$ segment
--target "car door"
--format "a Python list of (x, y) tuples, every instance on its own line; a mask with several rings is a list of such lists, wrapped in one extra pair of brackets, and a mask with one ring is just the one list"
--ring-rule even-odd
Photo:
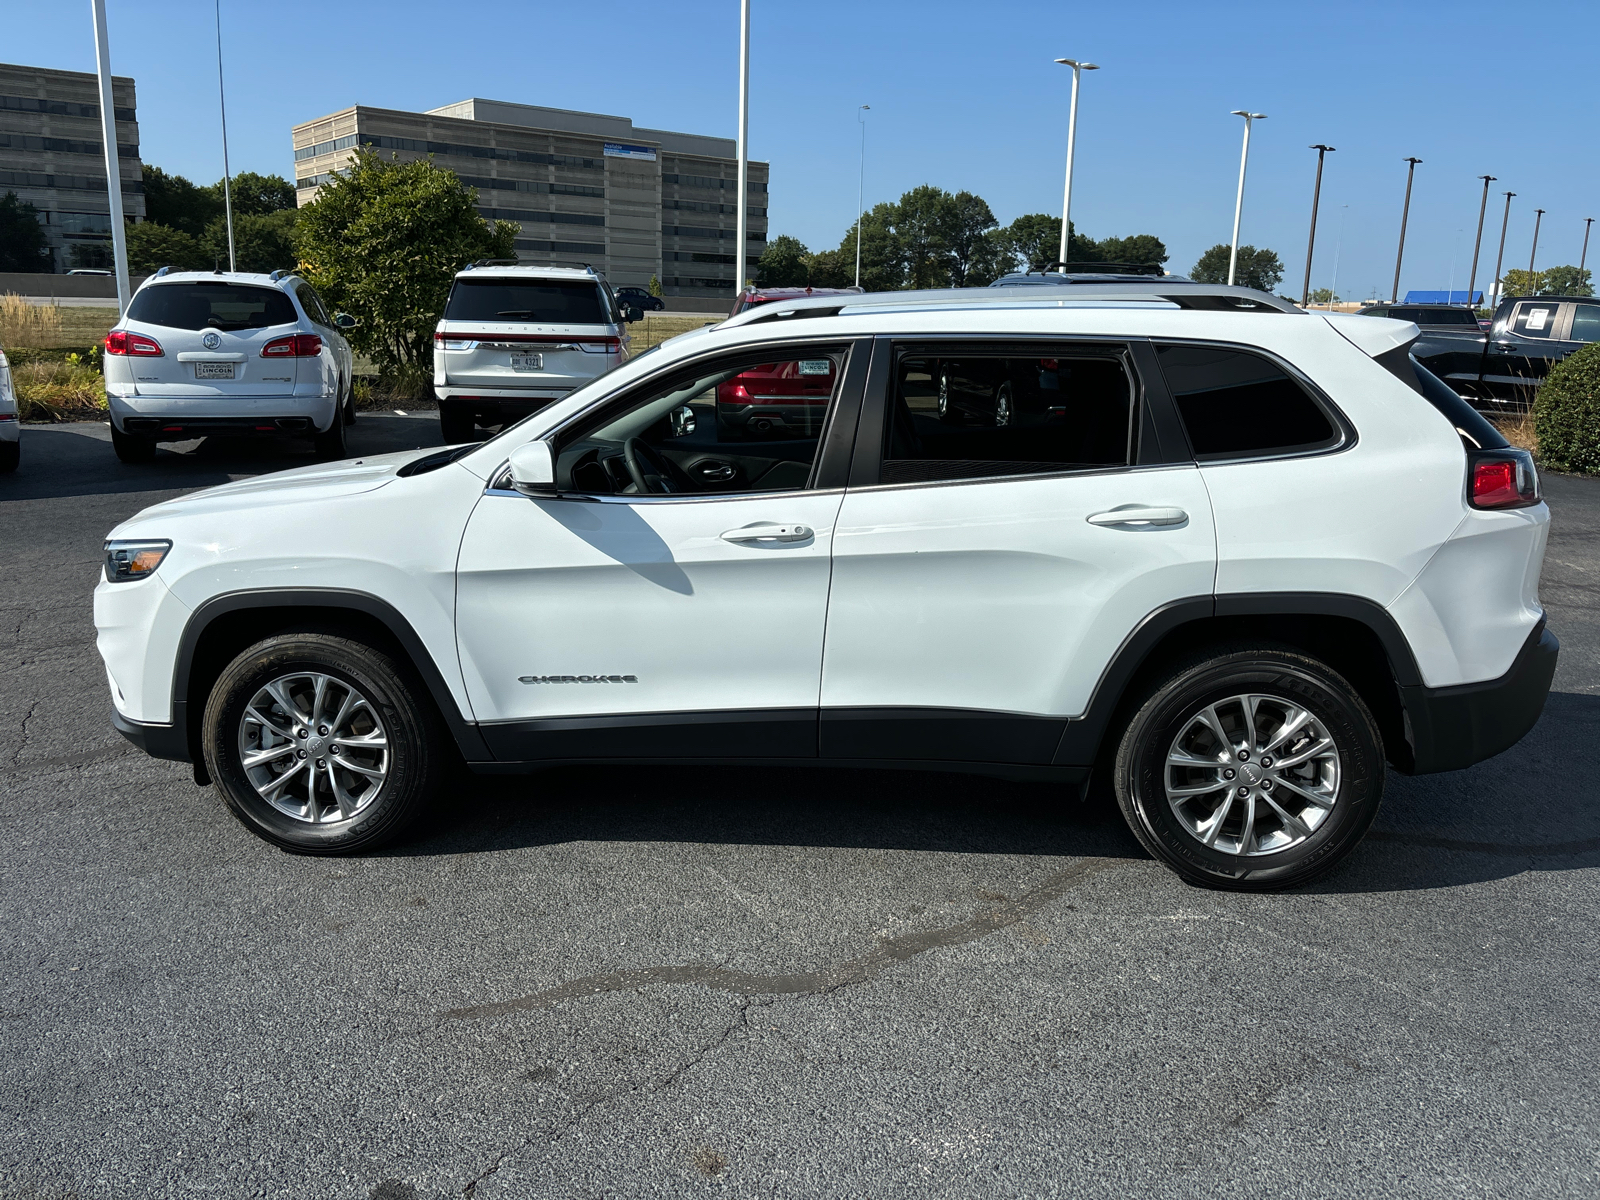
[(1563, 356), (1566, 348), (1561, 335), (1565, 321), (1564, 306), (1559, 301), (1533, 299), (1517, 301), (1502, 322), (1498, 322), (1488, 338), (1484, 357), (1483, 382), (1497, 392), (1518, 394), (1537, 385), (1555, 362)]
[[(501, 483), (488, 488), (463, 533), (457, 576), (457, 635), (468, 696), (495, 754), (511, 761), (563, 758), (772, 758), (816, 756), (817, 705), (834, 532), (871, 344), (832, 341), (717, 355), (669, 370), (598, 406), (554, 434), (559, 496), (532, 500)], [(716, 388), (758, 363), (830, 360), (838, 383), (822, 429), (727, 430), (716, 422)], [(703, 461), (706, 432), (728, 438), (743, 472), (712, 478), (686, 470)], [(695, 442), (700, 450), (686, 454), (678, 441)]]
[[(1084, 715), (1107, 663), (1147, 615), (1190, 599), (1209, 611), (1217, 557), (1207, 491), (1158, 389), (1149, 388), (1150, 350), (1140, 342), (929, 340), (880, 340), (837, 532), (822, 681), (821, 753), (828, 758), (1079, 764), (1061, 744), (1070, 718)], [(1032, 371), (1052, 402), (1032, 420), (1005, 425), (939, 420), (941, 366), (958, 361), (969, 378)]]

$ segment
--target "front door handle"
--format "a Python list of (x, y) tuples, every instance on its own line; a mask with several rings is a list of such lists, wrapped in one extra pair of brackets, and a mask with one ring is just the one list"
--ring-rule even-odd
[(795, 543), (809, 541), (814, 537), (814, 531), (804, 524), (783, 524), (762, 522), (726, 531), (720, 535), (722, 539), (730, 542), (748, 544), (766, 544)]
[(1188, 521), (1188, 513), (1181, 508), (1169, 507), (1127, 506), (1094, 514), (1087, 516), (1088, 523), (1099, 526), (1129, 526), (1140, 527), (1180, 525)]

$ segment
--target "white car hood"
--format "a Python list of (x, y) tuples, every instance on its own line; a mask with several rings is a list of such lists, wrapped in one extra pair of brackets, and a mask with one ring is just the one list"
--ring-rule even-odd
[(375, 490), (393, 481), (399, 468), (430, 451), (410, 450), (272, 473), (212, 487), (156, 504), (141, 511), (123, 525), (144, 524), (148, 519), (175, 516), (190, 517), (259, 510), (263, 507), (282, 504), (323, 502)]

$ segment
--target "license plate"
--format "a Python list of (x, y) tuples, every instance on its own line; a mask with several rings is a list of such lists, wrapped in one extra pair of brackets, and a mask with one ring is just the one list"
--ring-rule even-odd
[(194, 364), (196, 379), (210, 379), (231, 380), (235, 378), (236, 364), (232, 362), (198, 362)]
[(510, 365), (514, 371), (539, 371), (543, 369), (543, 358), (542, 353), (533, 353), (529, 354), (513, 354), (510, 358)]

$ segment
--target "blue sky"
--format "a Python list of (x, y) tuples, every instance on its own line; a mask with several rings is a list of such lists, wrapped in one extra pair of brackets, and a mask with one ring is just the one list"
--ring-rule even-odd
[[(871, 104), (866, 175), (868, 204), (925, 182), (982, 194), (1003, 224), (1023, 212), (1060, 212), (1069, 72), (1050, 60), (1071, 55), (1103, 65), (1083, 81), (1074, 205), (1075, 225), (1090, 236), (1152, 232), (1165, 239), (1178, 272), (1230, 233), (1241, 129), (1236, 107), (1269, 113), (1254, 132), (1241, 240), (1277, 250), (1288, 268), (1280, 290), (1299, 294), (1315, 158), (1308, 143), (1330, 143), (1313, 286), (1329, 284), (1338, 245), (1338, 291), (1351, 299), (1389, 291), (1409, 154), (1419, 158), (1401, 290), (1465, 285), (1483, 173), (1495, 174), (1479, 286), (1492, 269), (1503, 190), (1515, 190), (1506, 265), (1527, 266), (1535, 207), (1545, 208), (1539, 265), (1578, 261), (1585, 216), (1600, 216), (1600, 168), (1592, 126), (1600, 4), (1550, 2), (1533, 9), (1463, 0), (1452, 3), (1144, 3), (753, 0), (751, 153), (772, 163), (771, 227), (821, 249), (836, 244), (854, 216), (858, 143), (856, 105)], [(640, 125), (733, 136), (736, 119), (737, 0), (591, 4), (222, 0), (233, 169), (291, 174), (290, 125), (356, 103), (421, 111), (472, 95), (626, 115)], [(108, 0), (113, 69), (138, 80), (143, 159), (205, 183), (220, 177), (212, 5), (202, 0)], [(3, 55), (7, 61), (89, 71), (94, 65), (88, 4), (9, 4)]]

